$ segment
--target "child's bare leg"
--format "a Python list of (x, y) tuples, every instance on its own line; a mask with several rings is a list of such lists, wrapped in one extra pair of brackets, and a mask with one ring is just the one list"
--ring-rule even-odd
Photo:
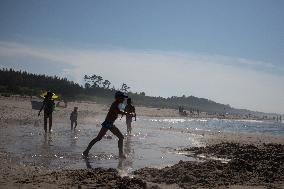
[(52, 114), (50, 114), (49, 117), (49, 133), (51, 131), (52, 125)]
[(47, 115), (44, 114), (44, 131), (47, 132)]
[(75, 126), (74, 129), (76, 129), (77, 125), (77, 121), (77, 120), (73, 122), (75, 122)]
[(127, 134), (131, 133), (129, 131), (129, 123), (128, 122), (126, 123), (127, 127)]
[(129, 124), (129, 131), (131, 135), (132, 130), (131, 121)]
[(131, 122), (127, 122), (127, 133), (130, 134), (131, 134)]
[(124, 137), (120, 131), (117, 127), (114, 126), (110, 128), (110, 131), (119, 138), (118, 142), (119, 154), (120, 157), (124, 157), (123, 150), (123, 141)]
[(74, 122), (72, 120), (71, 122), (71, 130), (73, 130), (73, 126)]
[(107, 128), (102, 127), (96, 138), (95, 138), (91, 141), (86, 149), (83, 153), (84, 156), (87, 156), (90, 150), (95, 143), (101, 140), (104, 135), (105, 135), (108, 130)]

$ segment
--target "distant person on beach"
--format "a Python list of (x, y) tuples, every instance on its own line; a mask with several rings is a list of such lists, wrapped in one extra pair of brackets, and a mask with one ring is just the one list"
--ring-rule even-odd
[(123, 141), (124, 137), (120, 131), (114, 124), (115, 120), (118, 118), (118, 114), (125, 115), (129, 114), (119, 109), (119, 105), (123, 103), (125, 98), (129, 98), (123, 93), (119, 91), (118, 90), (115, 94), (115, 100), (112, 104), (109, 110), (104, 122), (101, 125), (102, 127), (98, 134), (96, 138), (95, 138), (91, 141), (86, 149), (83, 153), (83, 156), (88, 156), (90, 150), (94, 144), (102, 139), (102, 138), (106, 133), (109, 130), (115, 135), (117, 136), (119, 140), (118, 139), (119, 157), (121, 158), (125, 158), (125, 157), (123, 153)]
[(65, 99), (63, 100), (64, 104), (64, 107), (67, 108), (67, 100)]
[(78, 111), (78, 107), (74, 107), (74, 109), (71, 113), (70, 116), (71, 126), (71, 130), (73, 130), (73, 125), (75, 124), (74, 130), (75, 130), (77, 126), (77, 121), (78, 113), (77, 109)]
[(40, 116), (40, 112), (41, 112), (43, 108), (44, 112), (44, 129), (46, 133), (47, 131), (47, 119), (49, 119), (49, 132), (51, 131), (52, 125), (52, 113), (54, 109), (55, 105), (53, 98), (52, 100), (53, 93), (49, 91), (44, 97), (44, 100), (42, 106), (39, 111), (38, 114), (38, 116)]
[(129, 113), (126, 116), (126, 117), (127, 133), (130, 134), (131, 134), (132, 129), (131, 125), (132, 123), (132, 119), (134, 116), (136, 122), (136, 115), (135, 108), (132, 104), (132, 102), (131, 98), (128, 98), (127, 100), (127, 104), (125, 108), (125, 112)]

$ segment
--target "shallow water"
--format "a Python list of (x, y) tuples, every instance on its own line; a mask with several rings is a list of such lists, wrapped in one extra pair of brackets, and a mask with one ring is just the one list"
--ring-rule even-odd
[[(0, 150), (10, 153), (12, 157), (16, 157), (23, 164), (35, 165), (41, 167), (49, 169), (76, 169), (90, 167), (96, 167), (117, 168), (121, 175), (129, 175), (133, 170), (147, 166), (160, 168), (177, 163), (180, 160), (192, 160), (191, 158), (174, 153), (175, 149), (191, 146), (190, 134), (180, 133), (174, 133), (170, 131), (161, 131), (156, 129), (154, 125), (144, 125), (143, 119), (133, 123), (133, 132), (131, 136), (125, 135), (124, 148), (126, 159), (118, 159), (117, 138), (110, 132), (99, 142), (92, 148), (88, 159), (84, 159), (81, 155), (84, 150), (92, 138), (96, 136), (101, 127), (98, 125), (81, 125), (79, 124), (76, 131), (71, 131), (69, 124), (54, 124), (52, 133), (45, 134), (42, 126), (32, 125), (27, 125), (9, 126), (9, 129), (5, 128), (0, 128)], [(125, 120), (119, 120), (115, 123), (122, 133), (126, 133)]]
[[(207, 119), (183, 119), (161, 118), (153, 118), (143, 117), (133, 123), (133, 134), (130, 136), (125, 135), (124, 146), (124, 151), (127, 157), (123, 159), (118, 158), (117, 138), (108, 132), (106, 136), (91, 149), (89, 159), (85, 159), (80, 155), (84, 150), (92, 138), (94, 138), (100, 129), (100, 124), (89, 125), (91, 124), (81, 125), (79, 124), (76, 131), (71, 131), (69, 124), (54, 124), (52, 133), (48, 134), (44, 134), (42, 123), (33, 125), (27, 125), (9, 126), (9, 128), (0, 128), (0, 151), (8, 152), (12, 157), (16, 157), (21, 163), (33, 165), (49, 169), (74, 169), (96, 167), (117, 168), (121, 175), (130, 175), (133, 170), (144, 167), (155, 167), (159, 168), (174, 164), (181, 160), (195, 160), (176, 151), (176, 149), (198, 145), (198, 141), (195, 141), (189, 133), (183, 132), (175, 132), (171, 130), (165, 130), (160, 128), (175, 128), (203, 130), (211, 131), (267, 134), (280, 136), (284, 136), (284, 127), (283, 123), (270, 123), (255, 121), (227, 120)], [(122, 133), (126, 133), (125, 120), (119, 120), (115, 123)], [(104, 117), (97, 117), (97, 123), (101, 122)]]

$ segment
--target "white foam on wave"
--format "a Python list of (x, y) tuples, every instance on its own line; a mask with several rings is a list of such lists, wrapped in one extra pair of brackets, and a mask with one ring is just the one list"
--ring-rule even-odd
[(261, 120), (235, 120), (233, 121), (244, 122), (257, 123), (263, 123), (263, 121)]
[(177, 118), (170, 118), (172, 119), (167, 118), (165, 119), (150, 119), (150, 121), (155, 122), (162, 122), (177, 123), (181, 123), (186, 121), (188, 120)]
[(181, 123), (187, 121), (184, 119), (163, 119), (164, 122), (177, 123)]
[(190, 122), (195, 121), (202, 122), (206, 122), (209, 120), (205, 119), (191, 119), (175, 118), (167, 118), (163, 119), (150, 119), (150, 121), (155, 122), (161, 122), (176, 123)]
[(203, 122), (207, 122), (209, 120), (203, 119), (196, 119), (196, 121)]

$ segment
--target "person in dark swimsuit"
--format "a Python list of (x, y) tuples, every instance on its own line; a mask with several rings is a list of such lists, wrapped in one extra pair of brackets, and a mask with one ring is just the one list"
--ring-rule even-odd
[(126, 119), (127, 131), (128, 134), (131, 134), (132, 129), (131, 125), (132, 123), (132, 119), (134, 116), (136, 122), (136, 117), (135, 108), (132, 104), (132, 102), (131, 98), (128, 98), (127, 100), (127, 104), (125, 108), (125, 112), (129, 113), (130, 114), (126, 115)]
[(78, 113), (77, 109), (78, 111), (78, 107), (74, 107), (74, 109), (71, 113), (70, 117), (71, 125), (71, 130), (73, 130), (73, 125), (75, 124), (74, 130), (75, 130), (77, 126), (77, 121)]
[(127, 115), (127, 113), (120, 110), (119, 108), (119, 104), (123, 103), (124, 99), (128, 97), (123, 93), (119, 91), (118, 90), (115, 94), (115, 100), (112, 104), (109, 110), (104, 122), (101, 125), (102, 127), (98, 134), (96, 138), (95, 138), (91, 141), (82, 155), (86, 157), (87, 156), (88, 156), (90, 150), (94, 144), (102, 139), (102, 138), (106, 133), (109, 129), (115, 136), (117, 136), (119, 140), (118, 139), (119, 157), (121, 158), (125, 158), (124, 154), (123, 153), (123, 141), (124, 137), (122, 133), (120, 131), (114, 124), (115, 120), (118, 118), (118, 114), (125, 115)]
[(52, 113), (54, 109), (55, 104), (54, 101), (55, 100), (52, 100), (53, 93), (49, 91), (45, 96), (42, 106), (38, 113), (38, 116), (40, 116), (40, 112), (41, 112), (43, 108), (44, 110), (44, 129), (46, 133), (47, 131), (47, 119), (49, 119), (49, 132), (51, 132), (52, 124)]

